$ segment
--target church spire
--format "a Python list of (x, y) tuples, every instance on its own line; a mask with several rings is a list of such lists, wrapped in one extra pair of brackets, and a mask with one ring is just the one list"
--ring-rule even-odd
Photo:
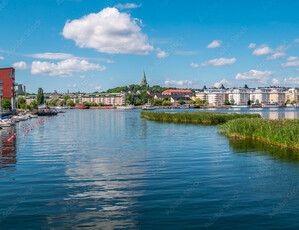
[(146, 75), (144, 71), (143, 72), (143, 76), (140, 86), (147, 86), (148, 88), (148, 84), (146, 79)]

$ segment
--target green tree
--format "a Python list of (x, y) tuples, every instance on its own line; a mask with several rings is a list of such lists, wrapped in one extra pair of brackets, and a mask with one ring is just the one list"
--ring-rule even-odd
[(255, 104), (259, 105), (260, 103), (261, 102), (257, 99), (256, 98)]
[(179, 100), (177, 103), (181, 105), (184, 105), (185, 103), (185, 101), (183, 100)]
[(161, 106), (163, 104), (163, 100), (159, 99), (155, 99), (152, 104), (154, 106)]
[[(78, 97), (75, 101), (76, 105), (80, 104), (79, 103), (79, 101)], [(68, 102), (70, 100), (69, 98)]]
[(21, 108), (22, 103), (23, 104), (26, 104), (26, 100), (25, 97), (21, 96), (17, 96), (19, 97), (16, 99), (16, 106), (17, 108)]
[(230, 100), (230, 104), (233, 105), (235, 104), (235, 100), (233, 98)]
[(70, 97), (69, 95), (65, 95), (63, 98), (64, 101), (66, 101), (71, 98)]
[(290, 104), (291, 102), (289, 98), (286, 102), (286, 104)]
[(165, 106), (171, 106), (173, 104), (169, 101), (163, 101), (162, 105)]
[(86, 101), (84, 101), (83, 104), (87, 106), (90, 106), (90, 103)]
[(104, 103), (103, 102), (99, 102), (98, 106), (99, 105), (100, 106), (104, 106)]
[(225, 101), (225, 105), (230, 105), (230, 104), (229, 100), (226, 99)]
[(5, 109), (11, 109), (11, 99), (9, 98), (3, 98), (1, 101), (2, 108)]
[(44, 96), (43, 89), (41, 88), (38, 89), (37, 100), (37, 104), (39, 105), (44, 104)]
[(32, 100), (30, 104), (32, 109), (37, 109), (38, 108), (37, 101), (35, 98), (34, 100)]
[(67, 106), (74, 106), (76, 104), (72, 101), (74, 100), (68, 99), (66, 103)]

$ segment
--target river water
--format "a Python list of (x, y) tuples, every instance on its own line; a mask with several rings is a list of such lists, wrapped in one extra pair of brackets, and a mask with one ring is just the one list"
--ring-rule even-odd
[[(0, 229), (175, 229), (299, 229), (299, 223), (299, 154), (294, 151), (268, 146), (256, 142), (230, 139), (218, 133), (217, 127), (192, 124), (178, 124), (149, 121), (139, 117), (140, 111), (68, 110), (64, 116), (60, 115), (44, 122), (36, 128), (36, 124), (39, 119), (32, 119), (28, 122), (35, 127), (23, 138), (25, 122), (21, 122), (13, 129), (1, 129), (0, 176)], [(240, 110), (236, 112), (252, 112), (261, 113), (266, 119), (285, 118), (299, 118), (298, 109), (280, 110)], [(12, 135), (7, 132), (17, 133), (16, 139), (10, 141), (6, 140)], [(229, 113), (234, 110), (224, 110)]]

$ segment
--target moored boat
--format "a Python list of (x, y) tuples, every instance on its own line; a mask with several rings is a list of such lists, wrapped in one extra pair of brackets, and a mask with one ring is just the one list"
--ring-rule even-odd
[(76, 109), (89, 109), (89, 106), (87, 106), (83, 104), (79, 105), (77, 105), (73, 108)]
[(247, 108), (249, 107), (245, 105), (241, 106), (243, 105), (235, 105), (231, 107), (234, 108)]
[(262, 108), (279, 108), (282, 107), (278, 104), (264, 104), (263, 103)]
[(142, 110), (155, 110), (155, 109), (154, 105), (153, 107), (151, 103), (149, 103), (145, 104), (142, 108)]
[(117, 109), (120, 110), (130, 110), (135, 109), (135, 106), (133, 105), (128, 105), (124, 106), (117, 106)]

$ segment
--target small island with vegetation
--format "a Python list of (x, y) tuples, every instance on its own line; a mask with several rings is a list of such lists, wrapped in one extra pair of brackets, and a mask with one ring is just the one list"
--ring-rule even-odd
[(266, 120), (261, 118), (261, 114), (237, 113), (202, 112), (201, 111), (195, 112), (181, 112), (177, 113), (171, 112), (154, 112), (146, 111), (140, 113), (140, 117), (150, 120), (172, 122), (194, 123), (205, 124), (213, 124), (218, 125), (220, 132), (221, 132), (229, 137), (234, 138), (250, 139), (255, 140), (269, 144), (284, 147), (295, 149), (299, 149), (299, 119)]
[(151, 120), (162, 121), (175, 122), (196, 123), (215, 124), (219, 124), (224, 123), (231, 120), (239, 118), (258, 118), (262, 117), (258, 114), (254, 114), (244, 113), (243, 114), (237, 113), (232, 113), (210, 112), (204, 112), (200, 111), (194, 112), (181, 112), (177, 113), (169, 112), (156, 112), (144, 111), (140, 113), (140, 117), (145, 118)]

